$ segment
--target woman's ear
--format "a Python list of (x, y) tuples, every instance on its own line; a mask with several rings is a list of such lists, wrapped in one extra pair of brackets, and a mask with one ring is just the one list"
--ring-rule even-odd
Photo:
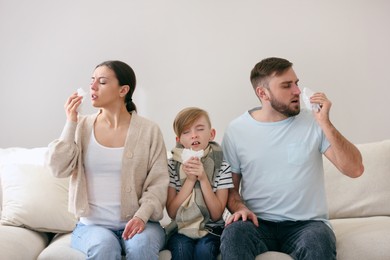
[(128, 85), (124, 85), (120, 87), (120, 93), (119, 91), (120, 97), (122, 97), (126, 96), (126, 95), (130, 90), (130, 86)]

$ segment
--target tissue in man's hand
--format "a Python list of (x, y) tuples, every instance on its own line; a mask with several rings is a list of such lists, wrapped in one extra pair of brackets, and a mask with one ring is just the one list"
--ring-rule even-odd
[(304, 87), (306, 88), (303, 88), (302, 98), (304, 103), (307, 108), (307, 109), (316, 111), (317, 112), (318, 112), (320, 108), (319, 104), (312, 103), (310, 102), (310, 98), (314, 93), (311, 89)]
[[(84, 97), (87, 95), (87, 91), (86, 93), (82, 88), (78, 88), (77, 90), (77, 94), (78, 96), (82, 96), (83, 98), (81, 102), (84, 102), (83, 101)], [(77, 109), (77, 112), (79, 112), (82, 106), (82, 103), (81, 103)]]
[(192, 157), (202, 158), (204, 154), (204, 150), (195, 151), (191, 149), (183, 149), (182, 156), (181, 154), (182, 162), (184, 163)]

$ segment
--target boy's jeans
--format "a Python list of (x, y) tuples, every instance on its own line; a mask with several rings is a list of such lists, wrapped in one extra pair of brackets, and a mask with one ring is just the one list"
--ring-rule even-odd
[(220, 237), (212, 234), (207, 234), (206, 236), (199, 239), (193, 239), (179, 233), (175, 233), (169, 239), (167, 247), (171, 251), (173, 260), (183, 259), (188, 260), (196, 259), (197, 260), (209, 260), (216, 259), (219, 253)]
[(294, 221), (274, 222), (266, 221), (259, 219), (259, 227), (257, 227), (250, 221), (237, 221), (225, 227), (221, 237), (221, 251), (222, 259), (237, 260), (247, 259), (253, 260), (259, 254), (269, 251), (279, 251), (290, 255), (293, 259), (322, 260), (329, 260), (336, 259), (336, 239), (334, 233), (328, 225), (321, 221)]
[(165, 233), (159, 223), (155, 222), (147, 222), (144, 230), (141, 234), (136, 234), (132, 239), (124, 240), (121, 236), (124, 230), (113, 231), (103, 227), (78, 223), (72, 234), (71, 243), (71, 247), (81, 251), (86, 255), (86, 259), (117, 260), (121, 259), (122, 252), (126, 255), (126, 259), (158, 259), (159, 255), (159, 251), (163, 248), (165, 240)]

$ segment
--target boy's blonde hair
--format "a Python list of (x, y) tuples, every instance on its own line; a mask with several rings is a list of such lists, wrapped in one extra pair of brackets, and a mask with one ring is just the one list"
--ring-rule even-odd
[(192, 124), (202, 116), (204, 116), (210, 128), (211, 128), (211, 122), (208, 114), (205, 110), (195, 107), (189, 107), (180, 111), (177, 115), (173, 123), (173, 128), (175, 133), (177, 137), (180, 137), (183, 132), (187, 129), (191, 127)]

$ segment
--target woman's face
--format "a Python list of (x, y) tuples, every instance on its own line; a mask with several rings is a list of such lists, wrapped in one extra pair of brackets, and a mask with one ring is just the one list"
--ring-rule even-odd
[(92, 105), (95, 107), (106, 107), (111, 106), (119, 102), (123, 103), (123, 96), (121, 93), (121, 88), (115, 74), (113, 70), (112, 70), (106, 66), (101, 66), (96, 68), (92, 76), (92, 79), (90, 87)]

